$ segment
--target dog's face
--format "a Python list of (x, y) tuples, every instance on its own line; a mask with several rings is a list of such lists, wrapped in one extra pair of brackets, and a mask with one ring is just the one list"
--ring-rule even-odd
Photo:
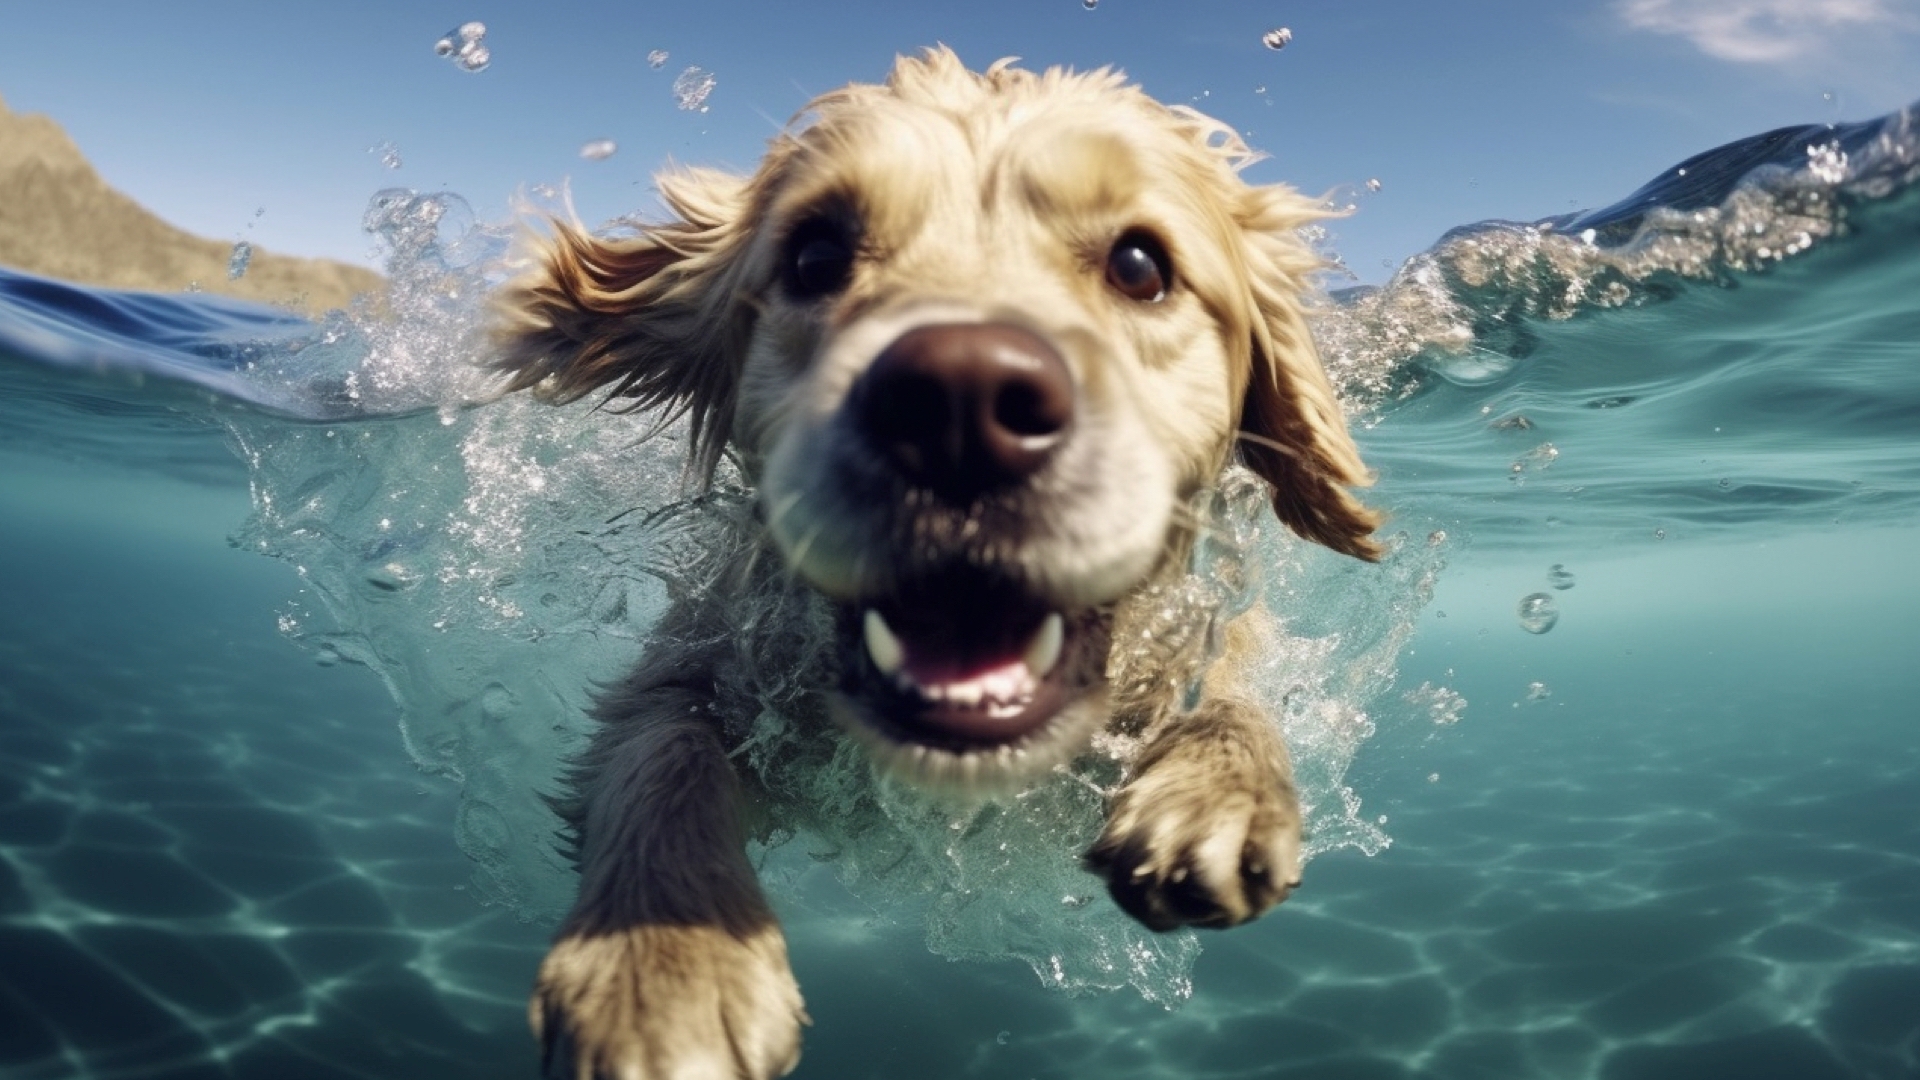
[(1314, 262), (1293, 231), (1317, 214), (1287, 189), (1247, 187), (1231, 167), (1245, 151), (1220, 124), (1154, 103), (1107, 74), (1038, 76), (1000, 66), (978, 77), (939, 51), (899, 65), (887, 87), (853, 86), (814, 103), (814, 124), (780, 141), (751, 178), (687, 172), (662, 183), (680, 219), (633, 241), (604, 242), (565, 232), (540, 273), (511, 296), (505, 367), (565, 398), (609, 382), (644, 403), (685, 404), (708, 464), (730, 442), (758, 484), (762, 519), (787, 566), (836, 608), (841, 667), (835, 710), (888, 767), (924, 780), (965, 782), (1021, 777), (1073, 755), (1102, 720), (1113, 608), (1185, 551), (1182, 505), (1230, 460), (1243, 422), (1254, 428), (1243, 456), (1276, 485), (1275, 506), (1296, 530), (1355, 554), (1371, 555), (1373, 518), (1338, 487), (1365, 480), (1296, 306)]

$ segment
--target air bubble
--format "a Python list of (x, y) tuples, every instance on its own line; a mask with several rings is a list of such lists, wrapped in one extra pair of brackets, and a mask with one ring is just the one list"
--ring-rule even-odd
[(478, 21), (470, 21), (462, 24), (441, 38), (434, 46), (435, 54), (447, 58), (458, 67), (467, 72), (476, 73), (486, 68), (490, 62), (490, 49), (483, 43), (487, 30), (485, 24)]
[(677, 76), (672, 86), (672, 92), (678, 109), (689, 111), (704, 111), (706, 101), (716, 84), (716, 79), (711, 73), (697, 66), (689, 66)]
[(1545, 683), (1538, 681), (1531, 681), (1527, 687), (1526, 698), (1527, 702), (1537, 702), (1545, 700), (1551, 697), (1551, 692)]
[(1261, 36), (1261, 43), (1270, 50), (1278, 51), (1286, 47), (1292, 41), (1293, 33), (1289, 28), (1279, 27), (1269, 30)]
[(1652, 534), (1654, 539), (1659, 540), (1664, 540), (1668, 534), (1664, 528), (1656, 528)]
[[(1004, 1046), (1009, 1044), (1011, 1037), (1010, 1032), (1006, 1030), (1002, 1030), (997, 1033), (995, 1040), (996, 1044)], [(1092, 8), (1095, 4), (1097, 0), (1085, 0), (1086, 6)]]
[(1557, 563), (1552, 565), (1547, 573), (1547, 579), (1550, 586), (1557, 591), (1565, 591), (1573, 588), (1576, 582), (1575, 575), (1562, 564)]
[(582, 145), (579, 151), (579, 156), (583, 159), (590, 161), (602, 161), (614, 155), (617, 150), (617, 143), (610, 139), (599, 139), (590, 141)]
[(1519, 603), (1517, 611), (1520, 625), (1523, 630), (1536, 635), (1545, 634), (1556, 625), (1559, 615), (1555, 601), (1548, 593), (1533, 593), (1523, 598)]

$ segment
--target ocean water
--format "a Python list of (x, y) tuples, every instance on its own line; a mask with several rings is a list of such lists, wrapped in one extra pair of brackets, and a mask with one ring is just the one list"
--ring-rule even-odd
[[(1265, 920), (1224, 934), (1153, 936), (1132, 928), (1071, 861), (1093, 807), (1070, 783), (971, 817), (881, 798), (889, 824), (858, 845), (804, 836), (759, 851), (814, 1021), (798, 1077), (1832, 1078), (1920, 1076), (1920, 298), (1920, 114), (1910, 110), (1861, 125), (1780, 130), (1685, 161), (1611, 208), (1542, 222), (1468, 225), (1412, 259), (1384, 288), (1335, 294), (1316, 327), (1380, 481), (1369, 500), (1392, 512), (1395, 554), (1377, 569), (1318, 554), (1243, 516), (1230, 484), (1213, 503), (1237, 539), (1194, 582), (1274, 607), (1286, 626), (1266, 686), (1298, 755), (1313, 832), (1304, 888)], [(318, 322), (204, 297), (115, 294), (0, 273), (0, 1077), (526, 1077), (536, 1072), (523, 997), (569, 880), (536, 795), (580, 735), (585, 686), (629, 663), (670, 579), (697, 572), (708, 521), (739, 493), (687, 497), (672, 435), (639, 444), (643, 420), (496, 398), (470, 362), (509, 234), (450, 196), (389, 190), (372, 198), (366, 224), (391, 250), (391, 296)], [(874, 798), (856, 769), (821, 780), (821, 798)], [(774, 684), (760, 736), (784, 738)]]

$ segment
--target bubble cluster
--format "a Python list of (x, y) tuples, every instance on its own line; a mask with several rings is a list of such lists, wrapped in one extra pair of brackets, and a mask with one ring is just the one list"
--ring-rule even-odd
[(1519, 624), (1526, 632), (1537, 635), (1545, 634), (1557, 624), (1559, 613), (1556, 603), (1549, 593), (1531, 593), (1521, 599), (1517, 609)]
[(1269, 50), (1278, 51), (1286, 47), (1293, 38), (1293, 32), (1287, 27), (1278, 27), (1267, 31), (1261, 37), (1262, 44)]
[(706, 101), (716, 85), (716, 80), (713, 74), (698, 66), (689, 66), (676, 77), (672, 86), (672, 91), (677, 108), (687, 111), (707, 111)]
[(473, 73), (484, 70), (490, 63), (491, 57), (490, 50), (484, 43), (487, 29), (484, 23), (477, 21), (470, 21), (460, 25), (437, 41), (434, 47), (436, 55), (446, 58), (462, 70)]
[(597, 139), (583, 144), (579, 151), (579, 156), (583, 159), (590, 161), (601, 161), (611, 157), (617, 152), (617, 143), (610, 139)]
[(1419, 686), (1402, 695), (1404, 701), (1423, 710), (1431, 722), (1437, 726), (1452, 726), (1459, 721), (1468, 703), (1462, 695), (1448, 687), (1434, 685), (1430, 682), (1422, 682)]

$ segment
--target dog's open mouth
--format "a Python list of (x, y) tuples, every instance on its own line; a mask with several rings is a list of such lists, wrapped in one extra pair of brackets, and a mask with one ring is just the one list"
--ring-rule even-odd
[(966, 571), (932, 576), (881, 599), (842, 606), (841, 692), (851, 723), (891, 757), (906, 755), (921, 772), (940, 772), (940, 763), (981, 758), (1012, 766), (1014, 759), (1038, 755), (1048, 764), (1073, 752), (1066, 744), (1084, 737), (1073, 717), (1081, 703), (1102, 684), (1111, 620), (1101, 609), (1060, 610), (1022, 587), (981, 572)]

